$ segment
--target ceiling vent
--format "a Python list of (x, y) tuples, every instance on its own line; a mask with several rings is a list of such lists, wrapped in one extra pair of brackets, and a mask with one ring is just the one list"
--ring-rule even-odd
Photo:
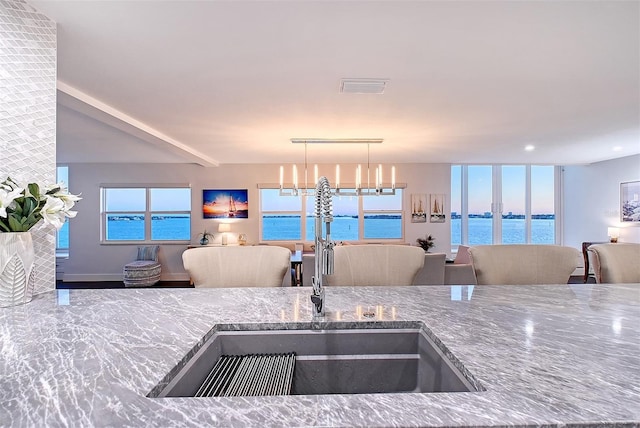
[(340, 93), (363, 94), (383, 94), (387, 83), (388, 83), (389, 79), (369, 79), (356, 78), (352, 79), (341, 79)]

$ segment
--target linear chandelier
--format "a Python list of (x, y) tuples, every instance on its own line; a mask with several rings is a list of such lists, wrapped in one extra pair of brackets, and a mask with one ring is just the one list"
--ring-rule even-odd
[(333, 194), (341, 196), (370, 196), (395, 195), (396, 184), (395, 177), (395, 166), (391, 166), (391, 182), (385, 187), (382, 164), (378, 164), (374, 171), (374, 177), (371, 181), (370, 166), (370, 145), (383, 143), (383, 139), (306, 139), (294, 138), (290, 141), (295, 144), (304, 144), (304, 181), (301, 188), (297, 167), (294, 163), (292, 170), (292, 182), (290, 187), (286, 187), (284, 181), (284, 167), (280, 165), (280, 174), (279, 187), (281, 196), (306, 196), (313, 195), (315, 191), (315, 186), (318, 180), (318, 165), (314, 164), (314, 179), (311, 186), (309, 186), (308, 175), (308, 169), (307, 148), (308, 144), (367, 144), (367, 153), (365, 183), (362, 179), (363, 171), (362, 165), (358, 164), (355, 170), (355, 178), (354, 185), (347, 188), (341, 188), (341, 174), (340, 165), (336, 163), (335, 172), (335, 187), (331, 189)]

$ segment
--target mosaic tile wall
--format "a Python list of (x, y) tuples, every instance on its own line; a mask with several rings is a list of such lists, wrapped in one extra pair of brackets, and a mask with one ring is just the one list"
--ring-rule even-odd
[[(9, 175), (19, 180), (54, 183), (56, 178), (55, 140), (56, 130), (56, 24), (22, 0), (0, 0), (0, 181)], [(36, 271), (35, 294), (55, 288), (55, 231), (50, 228), (32, 231), (36, 256)]]

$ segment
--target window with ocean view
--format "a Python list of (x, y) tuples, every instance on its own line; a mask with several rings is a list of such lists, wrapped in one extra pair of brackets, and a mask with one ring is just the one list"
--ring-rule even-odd
[[(351, 241), (375, 239), (403, 239), (402, 216), (402, 189), (396, 189), (396, 195), (370, 196), (332, 196), (334, 220), (331, 224), (331, 235), (333, 240), (340, 241)], [(278, 189), (268, 189), (264, 188), (260, 190), (261, 208), (261, 237), (262, 241), (279, 240), (300, 240), (304, 236), (305, 241), (314, 241), (315, 231), (315, 215), (314, 196), (280, 196)]]
[(143, 241), (189, 241), (191, 236), (190, 220), (191, 216), (191, 189), (187, 187), (155, 187), (102, 187), (102, 206), (103, 242)]
[(557, 241), (555, 231), (556, 225), (555, 198), (556, 188), (556, 166), (519, 165), (451, 165), (451, 241), (453, 249), (460, 245), (513, 244), (553, 244)]
[[(62, 252), (63, 253), (68, 252), (69, 248), (69, 222), (67, 217), (62, 227), (57, 231), (56, 238), (56, 252), (58, 253)], [(57, 166), (56, 171), (57, 178), (56, 179), (57, 183), (62, 182), (68, 187), (68, 166)]]

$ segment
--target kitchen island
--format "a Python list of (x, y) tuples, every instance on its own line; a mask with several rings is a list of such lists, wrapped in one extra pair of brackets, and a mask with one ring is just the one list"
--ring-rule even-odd
[[(367, 426), (639, 426), (640, 418), (640, 285), (571, 284), (544, 286), (479, 286), (341, 287), (326, 289), (327, 324), (311, 323), (310, 288), (56, 290), (36, 296), (31, 304), (0, 309), (0, 427), (114, 426)], [(147, 394), (219, 325), (235, 325), (239, 328), (321, 328), (328, 325), (403, 324), (421, 322), (486, 390), (480, 392), (331, 395), (221, 398), (147, 398)]]

